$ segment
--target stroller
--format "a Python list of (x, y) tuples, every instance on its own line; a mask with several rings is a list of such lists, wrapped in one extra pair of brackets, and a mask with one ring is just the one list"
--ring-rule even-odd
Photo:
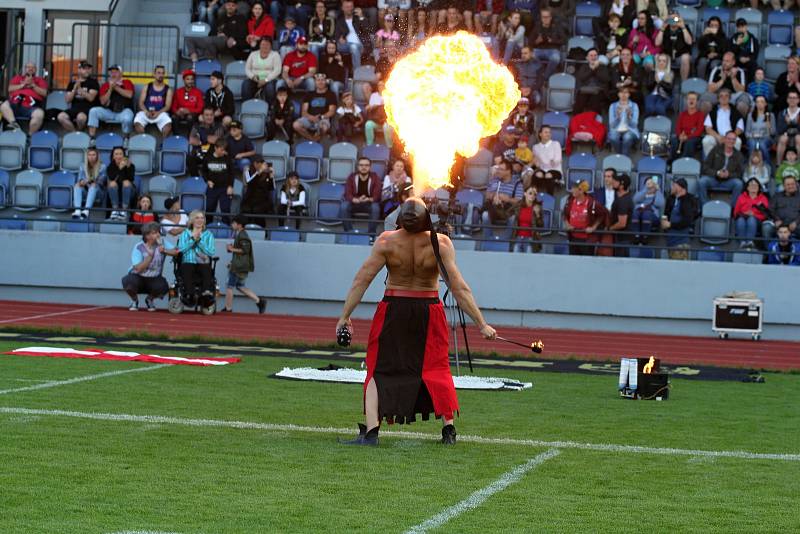
[(214, 287), (212, 295), (203, 295), (202, 279), (198, 277), (195, 279), (194, 288), (186, 288), (182, 273), (180, 268), (182, 264), (182, 254), (173, 257), (173, 268), (175, 283), (169, 288), (169, 297), (168, 308), (171, 313), (180, 314), (187, 308), (192, 308), (196, 311), (200, 311), (205, 315), (213, 315), (216, 311), (216, 297), (219, 292), (219, 287), (214, 274), (216, 270), (216, 265), (219, 257), (211, 257), (211, 264), (212, 278)]

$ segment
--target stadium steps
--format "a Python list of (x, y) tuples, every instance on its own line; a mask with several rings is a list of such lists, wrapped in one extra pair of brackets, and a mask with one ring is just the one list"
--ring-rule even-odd
[(156, 32), (149, 34), (145, 32), (138, 32), (127, 45), (123, 53), (122, 64), (134, 67), (134, 71), (152, 72), (152, 68), (157, 64), (162, 64), (167, 67), (168, 75), (176, 73), (178, 68), (178, 50), (183, 44), (182, 30), (191, 21), (192, 5), (191, 0), (142, 0), (135, 16), (127, 23), (143, 26), (176, 26), (181, 34), (177, 44), (173, 40), (162, 37)]

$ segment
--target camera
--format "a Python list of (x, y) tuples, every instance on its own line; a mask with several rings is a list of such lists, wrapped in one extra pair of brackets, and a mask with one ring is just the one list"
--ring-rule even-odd
[(674, 24), (678, 24), (680, 21), (680, 17), (676, 16), (673, 16), (671, 20), (672, 23)]

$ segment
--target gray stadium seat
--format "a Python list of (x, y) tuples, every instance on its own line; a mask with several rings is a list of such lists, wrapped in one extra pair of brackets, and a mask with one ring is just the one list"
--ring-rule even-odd
[(90, 145), (90, 138), (87, 133), (79, 132), (73, 132), (63, 136), (60, 154), (60, 169), (74, 172), (78, 172), (81, 166), (84, 164), (86, 151)]
[(621, 154), (613, 154), (606, 157), (602, 161), (602, 170), (613, 168), (619, 173), (631, 174), (633, 167), (633, 163), (629, 157)]
[(189, 59), (190, 57), (187, 47), (185, 43), (185, 37), (204, 37), (209, 35), (211, 28), (206, 22), (192, 22), (184, 27), (183, 32), (184, 42), (181, 51), (182, 58)]
[(127, 224), (108, 222), (104, 222), (99, 225), (99, 233), (112, 234), (123, 235), (127, 233)]
[(65, 111), (69, 108), (69, 104), (66, 101), (65, 94), (67, 93), (64, 91), (54, 91), (49, 93), (46, 100), (45, 109), (49, 111), (50, 110), (54, 110)]
[(55, 219), (51, 216), (45, 216), (44, 218), (37, 220), (32, 221), (32, 230), (36, 231), (51, 232), (59, 232), (61, 228), (61, 225), (60, 221)]
[(242, 82), (247, 79), (245, 65), (245, 61), (240, 60), (238, 61), (233, 61), (226, 66), (225, 71), (225, 85), (233, 92), (235, 100), (242, 100)]
[(156, 138), (149, 134), (143, 133), (144, 134), (135, 135), (129, 138), (128, 151), (128, 155), (131, 162), (134, 166), (138, 175), (146, 176), (151, 174), (155, 171), (154, 164), (157, 148), (157, 142)]
[(166, 175), (160, 175), (150, 178), (148, 184), (148, 193), (152, 199), (154, 207), (159, 207), (164, 205), (164, 201), (168, 198), (176, 196), (177, 187), (177, 183), (174, 177)]
[(34, 170), (26, 170), (18, 173), (15, 178), (13, 189), (13, 204), (15, 209), (21, 211), (33, 211), (37, 209), (41, 203), (41, 196), (44, 184), (44, 178), (41, 172)]
[(484, 148), (480, 148), (476, 154), (466, 160), (464, 171), (464, 185), (472, 189), (484, 190), (491, 178), (491, 168), (494, 164), (494, 160), (492, 152)]
[(266, 123), (269, 113), (269, 106), (265, 101), (258, 99), (251, 99), (242, 103), (239, 119), (242, 124), (244, 134), (252, 139), (264, 137), (266, 130)]
[(702, 213), (700, 226), (701, 242), (713, 245), (719, 245), (724, 244), (730, 241), (731, 208), (729, 204), (718, 200), (713, 200), (704, 204), (702, 208)]
[[(701, 169), (701, 164), (697, 159), (685, 157), (673, 161), (671, 169), (671, 180), (682, 178), (686, 179), (689, 190), (687, 190), (695, 196), (697, 193)], [(665, 192), (669, 187), (665, 186)]]
[(732, 31), (728, 34), (732, 35), (735, 31), (735, 21), (742, 17), (748, 24), (748, 30), (758, 39), (759, 43), (763, 45), (764, 39), (763, 41), (764, 20), (763, 13), (759, 10), (747, 7), (737, 10), (734, 15), (732, 21)]
[(358, 150), (356, 146), (351, 143), (345, 142), (341, 142), (333, 145), (329, 148), (327, 162), (327, 169), (326, 174), (328, 181), (336, 183), (344, 183), (349, 175), (355, 171), (358, 154)]
[(288, 169), (291, 149), (289, 145), (285, 141), (277, 140), (271, 140), (262, 145), (261, 153), (264, 160), (272, 164), (275, 181), (285, 180)]
[(336, 244), (336, 234), (325, 228), (317, 228), (312, 232), (307, 232), (305, 241), (308, 243), (329, 244)]
[(24, 165), (27, 142), (26, 134), (20, 130), (10, 130), (8, 131), (0, 132), (0, 169), (12, 171), (21, 169)]
[(769, 45), (764, 50), (764, 57), (763, 66), (765, 70), (765, 78), (774, 83), (781, 74), (786, 71), (786, 61), (791, 54), (791, 48), (781, 45)]
[(548, 82), (547, 97), (547, 111), (571, 112), (573, 110), (576, 81), (574, 76), (564, 73), (552, 74)]
[[(672, 122), (667, 116), (653, 116), (645, 118), (642, 130), (641, 143), (641, 150), (643, 154), (656, 155), (664, 155), (669, 152), (669, 146), (672, 130)], [(653, 140), (656, 136), (662, 139), (663, 143), (659, 143)]]

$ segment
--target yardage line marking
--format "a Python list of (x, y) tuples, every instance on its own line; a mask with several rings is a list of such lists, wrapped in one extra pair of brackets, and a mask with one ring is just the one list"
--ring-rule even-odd
[[(323, 427), (224, 420), (182, 418), (167, 416), (121, 414), (13, 407), (0, 407), (0, 413), (71, 417), (98, 420), (151, 423), (203, 427), (215, 427), (286, 432), (351, 434), (353, 429), (347, 428)], [(745, 451), (715, 450), (702, 450), (611, 444), (598, 444), (569, 441), (548, 441), (508, 438), (492, 438), (459, 434), (458, 441), (484, 444), (525, 446), (529, 447), (588, 450), (594, 451), (681, 456), (726, 457), (741, 459), (795, 461), (800, 463), (800, 453), (760, 453)], [(382, 436), (430, 440), (439, 440), (440, 435), (403, 431), (381, 431)]]
[(0, 395), (19, 392), (30, 391), (49, 388), (94, 380), (102, 378), (130, 373), (150, 371), (169, 366), (164, 364), (132, 369), (121, 370), (91, 375), (56, 381), (50, 381), (35, 385), (4, 390), (0, 390)]
[(525, 463), (504, 474), (489, 485), (473, 493), (468, 497), (455, 505), (445, 509), (432, 517), (408, 530), (405, 534), (423, 534), (433, 529), (440, 527), (450, 520), (465, 512), (476, 508), (481, 505), (491, 496), (502, 491), (511, 485), (517, 482), (527, 473), (546, 461), (559, 455), (560, 451), (556, 449), (550, 449), (529, 460)]
[(13, 323), (29, 320), (73, 314), (88, 312), (113, 307), (111, 306), (96, 306), (87, 308), (57, 312), (24, 317), (4, 320), (0, 320), (0, 324)]

